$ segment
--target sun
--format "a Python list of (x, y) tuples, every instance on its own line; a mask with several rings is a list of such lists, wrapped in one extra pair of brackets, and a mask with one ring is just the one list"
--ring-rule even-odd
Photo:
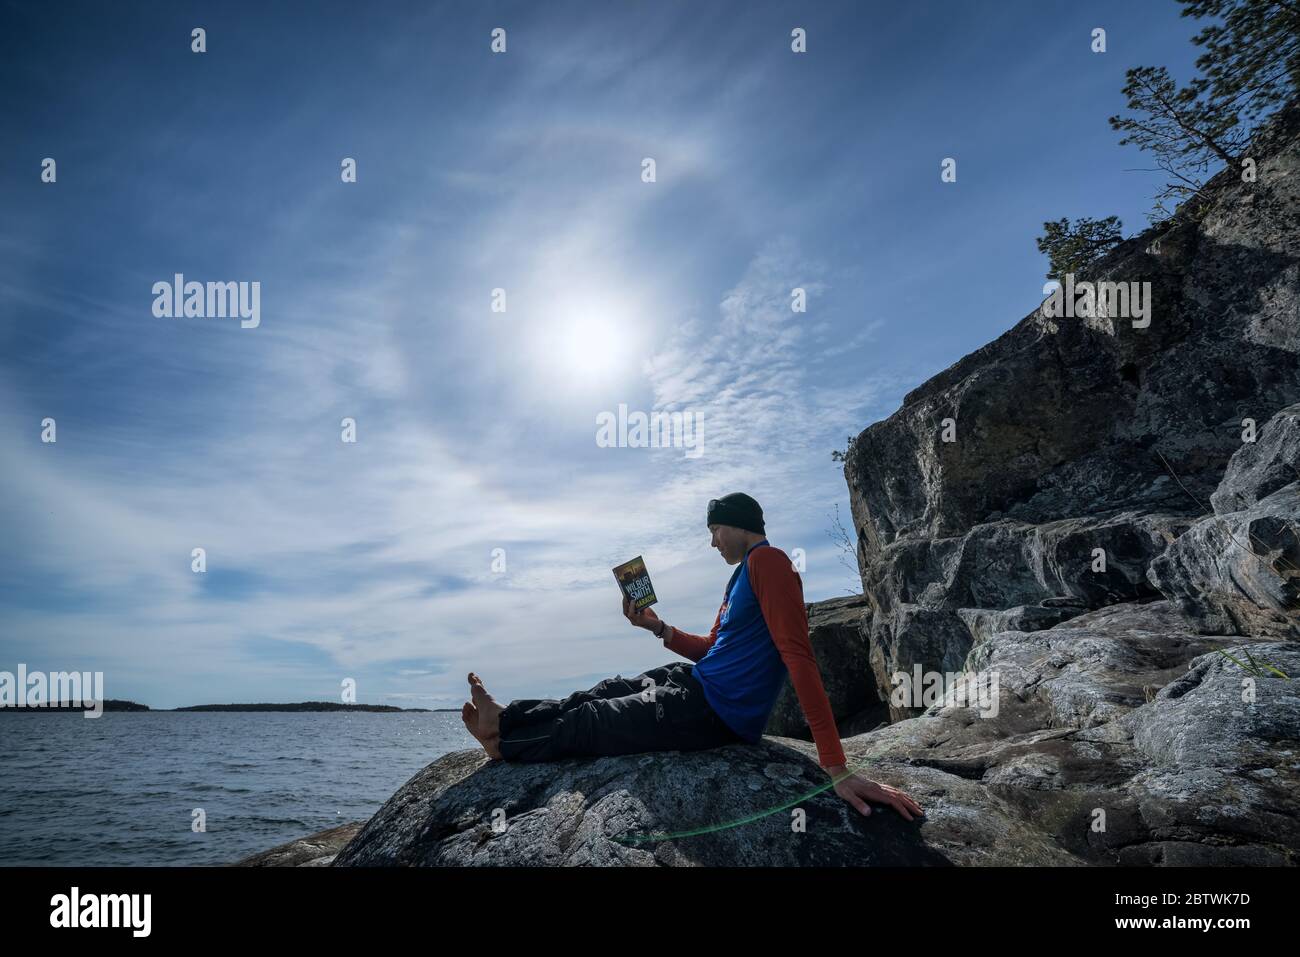
[(561, 328), (558, 333), (555, 352), (556, 360), (572, 375), (584, 381), (594, 382), (607, 380), (624, 363), (625, 339), (619, 335), (619, 317), (608, 308), (598, 304), (577, 306), (560, 317)]
[(641, 335), (636, 312), (632, 304), (613, 295), (578, 295), (559, 299), (546, 319), (546, 342), (543, 351), (545, 361), (553, 366), (551, 378), (570, 388), (590, 388), (613, 385), (632, 373)]

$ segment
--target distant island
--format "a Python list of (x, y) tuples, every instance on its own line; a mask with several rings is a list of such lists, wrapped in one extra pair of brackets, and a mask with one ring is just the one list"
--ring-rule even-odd
[[(415, 712), (426, 713), (459, 711), (459, 708), (402, 708), (394, 706), (363, 704), (347, 704), (319, 701), (292, 703), (209, 704), (169, 709), (152, 709), (148, 706), (127, 700), (105, 699), (102, 703), (102, 710), (106, 712), (247, 712), (320, 712), (357, 711), (383, 713), (398, 712)], [(72, 712), (92, 710), (81, 704), (73, 705), (60, 704), (47, 706), (0, 707), (0, 712)]]
[(379, 712), (423, 712), (460, 710), (450, 709), (402, 708), (394, 706), (362, 704), (345, 704), (334, 702), (314, 701), (308, 702), (279, 704), (267, 703), (245, 704), (210, 704), (169, 709), (173, 711), (216, 711), (241, 712), (354, 711)]
[[(56, 705), (40, 706), (29, 705), (0, 707), (0, 713), (7, 712), (76, 712), (95, 709), (88, 708), (83, 704), (69, 704), (61, 703)], [(114, 699), (103, 699), (102, 704), (102, 711), (127, 712), (146, 712), (151, 710), (148, 706), (130, 701)]]

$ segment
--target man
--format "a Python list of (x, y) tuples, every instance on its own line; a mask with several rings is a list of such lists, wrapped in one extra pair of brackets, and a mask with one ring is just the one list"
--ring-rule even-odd
[(466, 727), (494, 760), (531, 762), (577, 755), (611, 755), (662, 750), (698, 750), (742, 742), (758, 743), (788, 673), (816, 744), (820, 764), (835, 781), (834, 791), (863, 814), (871, 814), (867, 801), (893, 806), (907, 821), (925, 813), (907, 793), (848, 772), (835, 723), (811, 647), (801, 580), (787, 555), (767, 542), (761, 506), (745, 493), (734, 493), (710, 501), (706, 520), (715, 546), (728, 564), (737, 564), (709, 636), (694, 635), (667, 625), (650, 608), (637, 612), (625, 597), (622, 611), (633, 625), (649, 630), (670, 649), (695, 663), (672, 662), (631, 679), (615, 677), (563, 699), (518, 699), (503, 707), (488, 693), (476, 673), (469, 673), (472, 700), (461, 709)]

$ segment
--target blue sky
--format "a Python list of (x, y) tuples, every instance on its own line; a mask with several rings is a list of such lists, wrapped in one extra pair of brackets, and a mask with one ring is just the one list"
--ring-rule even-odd
[[(1197, 52), (1176, 2), (764, 3), (0, 4), (0, 670), (104, 670), (106, 695), (166, 707), (203, 702), (330, 699), (353, 677), (361, 702), (458, 707), (472, 668), (500, 699), (563, 694), (613, 674), (633, 674), (674, 657), (622, 618), (612, 565), (644, 554), (667, 622), (707, 633), (731, 570), (708, 544), (707, 499), (742, 489), (762, 503), (772, 544), (806, 552), (805, 598), (819, 601), (859, 587), (829, 535), (835, 506), (848, 525), (847, 490), (830, 450), (897, 408), (904, 393), (1016, 323), (1040, 303), (1046, 263), (1033, 242), (1046, 218), (1116, 215), (1139, 231), (1156, 182), (1109, 128), (1128, 66), (1166, 65), (1185, 82)], [(261, 325), (248, 330), (232, 319), (155, 318), (151, 286), (178, 273), (190, 280), (261, 282)], [(596, 445), (596, 415), (620, 405), (699, 415), (704, 451)], [(808, 54), (789, 52), (794, 26), (808, 30)], [(492, 28), (507, 29), (507, 53), (489, 52)], [(1107, 29), (1107, 53), (1090, 52), (1091, 29)], [(342, 158), (357, 159), (358, 182), (340, 182)], [(192, 548), (207, 549), (207, 574), (190, 571)], [(790, 311), (793, 287), (808, 290), (807, 313)], [(207, 29), (207, 53), (190, 52), (194, 26)], [(340, 441), (342, 417), (357, 420), (357, 443)], [(957, 159), (957, 183), (940, 182), (943, 158)], [(40, 182), (43, 158), (57, 160), (57, 183)], [(40, 442), (44, 417), (57, 420), (57, 443)], [(507, 289), (507, 312), (490, 311), (495, 287)], [(656, 159), (657, 182), (641, 182), (645, 156)], [(492, 570), (493, 549), (505, 549), (506, 572)]]

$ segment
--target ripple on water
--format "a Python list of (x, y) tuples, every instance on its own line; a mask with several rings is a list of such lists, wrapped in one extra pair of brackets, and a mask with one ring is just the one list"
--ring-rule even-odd
[[(5, 776), (0, 781), (0, 863), (15, 865), (221, 865), (314, 832), (368, 817), (421, 768), (446, 752), (466, 747), (456, 714), (359, 716), (324, 713), (273, 714), (156, 712), (146, 715), (106, 714), (87, 729), (70, 722), (32, 721), (4, 725)], [(192, 832), (192, 810), (205, 810), (208, 832)]]

